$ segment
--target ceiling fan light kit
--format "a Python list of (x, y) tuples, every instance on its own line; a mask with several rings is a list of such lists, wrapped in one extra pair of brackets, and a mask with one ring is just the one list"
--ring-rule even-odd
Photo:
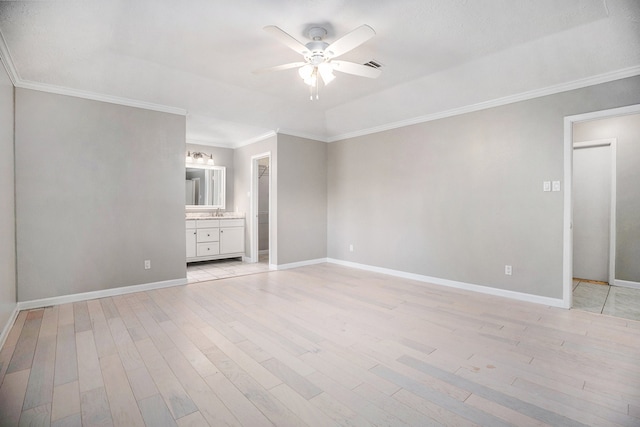
[(310, 88), (310, 99), (319, 99), (319, 79), (326, 86), (336, 78), (333, 71), (337, 71), (363, 77), (376, 78), (382, 73), (379, 69), (366, 65), (345, 61), (334, 60), (339, 56), (349, 52), (373, 37), (376, 33), (369, 25), (362, 25), (330, 44), (324, 41), (327, 34), (326, 28), (313, 26), (307, 32), (310, 42), (303, 44), (277, 26), (268, 26), (263, 28), (288, 47), (303, 56), (304, 62), (290, 63), (254, 71), (254, 73), (277, 71), (293, 68), (298, 68), (298, 74)]

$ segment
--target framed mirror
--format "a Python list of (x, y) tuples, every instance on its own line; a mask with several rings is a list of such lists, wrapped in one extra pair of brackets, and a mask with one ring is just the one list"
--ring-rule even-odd
[(194, 164), (186, 163), (186, 170), (185, 188), (186, 200), (186, 208), (202, 208), (225, 209), (225, 192), (226, 168), (222, 166), (215, 166)]

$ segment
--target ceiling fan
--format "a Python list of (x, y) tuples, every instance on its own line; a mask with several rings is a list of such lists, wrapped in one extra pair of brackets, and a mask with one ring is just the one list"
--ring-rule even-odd
[(305, 44), (300, 42), (277, 26), (267, 26), (263, 28), (288, 47), (302, 55), (305, 60), (252, 71), (256, 74), (260, 73), (284, 70), (294, 68), (299, 68), (298, 73), (305, 83), (310, 86), (310, 99), (318, 99), (318, 83), (320, 79), (327, 86), (335, 77), (333, 70), (362, 77), (377, 78), (382, 71), (372, 66), (334, 59), (354, 49), (373, 37), (376, 33), (369, 25), (362, 25), (330, 44), (324, 41), (327, 34), (326, 29), (321, 27), (311, 27), (308, 31), (308, 35), (311, 41)]

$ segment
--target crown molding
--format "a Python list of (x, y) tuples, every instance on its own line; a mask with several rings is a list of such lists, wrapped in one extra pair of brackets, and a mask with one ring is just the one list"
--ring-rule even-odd
[(331, 142), (329, 137), (302, 132), (286, 129), (278, 129), (276, 132), (279, 134), (284, 134), (296, 137), (318, 141), (328, 143), (326, 142)]
[(206, 140), (201, 140), (190, 138), (186, 138), (186, 143), (189, 144), (204, 146), (222, 148), (227, 148), (232, 149), (236, 146), (232, 143), (225, 143), (216, 141)]
[(74, 89), (48, 84), (40, 83), (24, 80), (19, 80), (15, 87), (35, 90), (57, 94), (98, 101), (132, 107), (186, 116), (188, 111), (185, 109), (147, 102), (126, 98), (114, 96), (81, 90)]
[(266, 133), (240, 142), (235, 144), (233, 144), (232, 148), (238, 148), (262, 141), (272, 137), (277, 136), (277, 132), (275, 131), (270, 131)]
[(435, 113), (365, 129), (328, 137), (326, 142), (334, 142), (346, 139), (353, 138), (422, 123), (473, 112), (537, 98), (586, 87), (609, 82), (621, 79), (640, 75), (640, 65), (639, 65), (597, 75), (564, 83), (533, 90), (495, 99)]
[(49, 84), (33, 82), (20, 78), (2, 32), (0, 30), (0, 59), (4, 66), (12, 82), (15, 87), (28, 89), (87, 99), (138, 108), (186, 116), (188, 110), (180, 108), (151, 103), (137, 100), (74, 89)]
[(16, 86), (20, 79), (19, 77), (9, 50), (4, 37), (0, 30), (0, 60), (3, 64), (14, 86)]

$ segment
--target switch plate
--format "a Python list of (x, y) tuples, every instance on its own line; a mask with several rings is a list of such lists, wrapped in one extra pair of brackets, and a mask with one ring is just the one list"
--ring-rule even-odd
[(512, 275), (512, 266), (510, 265), (505, 265), (505, 275)]
[(559, 192), (560, 190), (560, 181), (553, 181), (552, 184), (552, 191), (555, 192)]
[(352, 252), (354, 251), (354, 247), (353, 244), (350, 244), (349, 247), (349, 251)]
[(551, 182), (549, 181), (543, 181), (543, 190), (544, 192), (548, 192), (551, 191)]
[(151, 268), (151, 264), (150, 260), (145, 260), (144, 262), (144, 266), (145, 270), (147, 270)]

